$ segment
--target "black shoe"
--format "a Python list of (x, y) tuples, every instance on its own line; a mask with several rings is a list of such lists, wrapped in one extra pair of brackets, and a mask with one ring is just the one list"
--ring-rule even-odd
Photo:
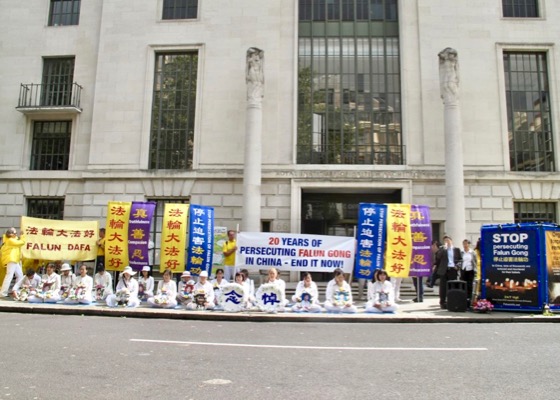
[(416, 302), (421, 302), (419, 303), (423, 302), (423, 299), (418, 300), (420, 299), (416, 298), (415, 298), (411, 301)]
[(426, 286), (429, 288), (433, 288), (433, 284), (427, 284)]
[(447, 309), (447, 304), (440, 304), (440, 308), (443, 309)]

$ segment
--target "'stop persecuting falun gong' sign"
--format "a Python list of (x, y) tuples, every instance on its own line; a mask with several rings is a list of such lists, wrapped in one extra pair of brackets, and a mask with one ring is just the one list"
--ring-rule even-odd
[(355, 238), (347, 237), (282, 233), (268, 233), (240, 232), (237, 239), (236, 266), (244, 266), (249, 269), (265, 269), (273, 267), (280, 270), (319, 272), (330, 272), (338, 268), (348, 273), (352, 272), (355, 252)]

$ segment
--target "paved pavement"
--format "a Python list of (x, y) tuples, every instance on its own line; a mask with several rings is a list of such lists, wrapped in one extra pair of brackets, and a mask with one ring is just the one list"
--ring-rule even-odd
[(359, 313), (346, 315), (326, 313), (312, 314), (294, 313), (288, 312), (272, 314), (255, 311), (228, 313), (220, 311), (188, 311), (180, 309), (168, 310), (150, 308), (144, 304), (135, 309), (123, 308), (110, 308), (103, 304), (93, 305), (33, 304), (17, 302), (10, 299), (0, 299), (0, 312), (43, 314), (103, 316), (138, 318), (150, 318), (196, 320), (237, 321), (270, 322), (327, 322), (392, 323), (398, 322), (405, 323), (471, 323), (552, 322), (560, 322), (560, 315), (546, 316), (540, 313), (495, 311), (485, 314), (470, 312), (452, 312), (440, 309), (438, 297), (426, 297), (423, 303), (415, 303), (410, 300), (406, 300), (400, 303), (398, 311), (393, 314), (369, 314), (364, 312), (364, 302), (356, 302)]

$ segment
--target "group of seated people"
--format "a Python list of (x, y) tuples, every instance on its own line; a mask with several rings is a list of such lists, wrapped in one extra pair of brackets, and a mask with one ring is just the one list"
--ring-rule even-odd
[[(39, 303), (90, 304), (94, 302), (104, 302), (110, 307), (138, 307), (143, 301), (153, 308), (181, 308), (189, 310), (214, 310), (237, 311), (257, 309), (267, 312), (280, 312), (284, 311), (317, 313), (324, 311), (332, 313), (357, 313), (357, 308), (353, 302), (351, 286), (346, 282), (342, 269), (335, 269), (333, 278), (327, 285), (324, 303), (320, 303), (318, 289), (309, 272), (302, 272), (302, 279), (297, 285), (295, 293), (290, 302), (285, 295), (286, 284), (279, 276), (275, 268), (269, 269), (267, 281), (261, 285), (256, 292), (253, 280), (249, 278), (247, 269), (235, 273), (235, 282), (228, 282), (224, 277), (224, 272), (221, 268), (216, 271), (215, 279), (208, 281), (208, 272), (202, 271), (195, 283), (189, 271), (184, 271), (178, 284), (174, 281), (172, 270), (166, 270), (156, 288), (148, 266), (142, 268), (138, 281), (133, 277), (138, 273), (128, 266), (120, 273), (116, 288), (113, 292), (112, 276), (100, 264), (94, 278), (87, 275), (87, 267), (83, 264), (79, 269), (79, 275), (74, 275), (69, 264), (62, 264), (60, 275), (55, 272), (55, 264), (48, 263), (45, 274), (41, 277), (32, 269), (26, 270), (26, 275), (13, 286), (12, 294), (15, 300)], [(395, 312), (397, 308), (393, 288), (384, 270), (376, 270), (373, 281), (368, 283), (368, 300), (365, 306), (365, 312), (372, 313)]]

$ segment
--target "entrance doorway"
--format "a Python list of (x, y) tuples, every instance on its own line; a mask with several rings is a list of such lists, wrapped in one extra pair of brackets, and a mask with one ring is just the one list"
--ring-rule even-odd
[[(320, 191), (316, 189), (310, 190), (303, 189), (302, 193), (301, 216), (301, 233), (306, 234), (310, 234), (340, 236), (345, 236), (350, 237), (354, 236), (354, 229), (358, 221), (358, 209), (359, 203), (401, 203), (401, 193), (400, 189), (377, 189), (372, 193), (354, 192), (349, 190), (332, 192)], [(318, 281), (327, 281), (331, 279), (331, 273), (312, 273), (313, 280)]]

